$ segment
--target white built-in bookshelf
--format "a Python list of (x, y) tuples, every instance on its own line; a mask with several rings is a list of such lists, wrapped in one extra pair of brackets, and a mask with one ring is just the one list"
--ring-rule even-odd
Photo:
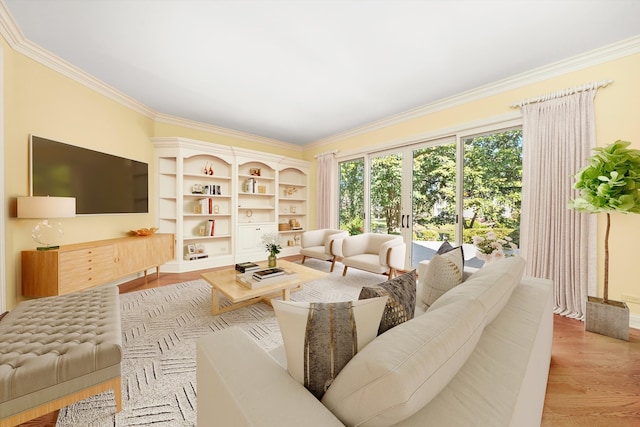
[(266, 260), (267, 254), (262, 243), (262, 236), (267, 233), (276, 233), (283, 248), (280, 257), (299, 253), (300, 234), (307, 228), (307, 195), (309, 162), (256, 151), (182, 138), (151, 138), (156, 150), (157, 172), (157, 211), (159, 232), (175, 234), (176, 259), (162, 267), (164, 271), (181, 272), (234, 264), (240, 262)]

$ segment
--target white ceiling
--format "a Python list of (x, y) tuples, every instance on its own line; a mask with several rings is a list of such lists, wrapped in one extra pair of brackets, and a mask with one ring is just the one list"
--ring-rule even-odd
[(490, 83), (571, 57), (640, 34), (640, 0), (536, 0), (310, 1), (123, 0), (3, 0), (20, 28), (29, 40), (160, 113), (297, 144), (305, 144)]

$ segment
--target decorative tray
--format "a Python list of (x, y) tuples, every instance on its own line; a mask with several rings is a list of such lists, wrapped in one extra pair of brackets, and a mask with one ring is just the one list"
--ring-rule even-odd
[(136, 230), (130, 230), (130, 233), (135, 236), (149, 236), (154, 234), (158, 229), (159, 228), (153, 227), (151, 228), (143, 228)]

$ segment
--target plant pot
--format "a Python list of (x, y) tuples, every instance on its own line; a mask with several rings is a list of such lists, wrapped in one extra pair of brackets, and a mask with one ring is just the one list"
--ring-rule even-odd
[(626, 303), (617, 301), (609, 300), (607, 304), (603, 304), (603, 299), (589, 296), (586, 305), (585, 326), (585, 330), (592, 332), (627, 341), (629, 340), (629, 309)]

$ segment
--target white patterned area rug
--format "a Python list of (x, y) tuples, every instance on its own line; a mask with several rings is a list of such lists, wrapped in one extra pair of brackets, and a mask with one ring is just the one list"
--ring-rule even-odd
[[(90, 426), (196, 426), (196, 381), (195, 344), (199, 338), (234, 325), (241, 326), (266, 352), (280, 345), (282, 341), (277, 321), (272, 308), (267, 304), (259, 303), (215, 316), (211, 316), (211, 288), (203, 279), (120, 295), (123, 341), (122, 380), (123, 410), (116, 414), (113, 392), (103, 393), (64, 408), (60, 411), (57, 426), (63, 427)], [(342, 264), (336, 263), (335, 271), (325, 278), (305, 284), (304, 289), (291, 294), (291, 300), (335, 302), (357, 299), (362, 286), (382, 283), (386, 276), (350, 269), (346, 276), (342, 276)], [(306, 266), (328, 272), (331, 263), (310, 259), (305, 262)]]

